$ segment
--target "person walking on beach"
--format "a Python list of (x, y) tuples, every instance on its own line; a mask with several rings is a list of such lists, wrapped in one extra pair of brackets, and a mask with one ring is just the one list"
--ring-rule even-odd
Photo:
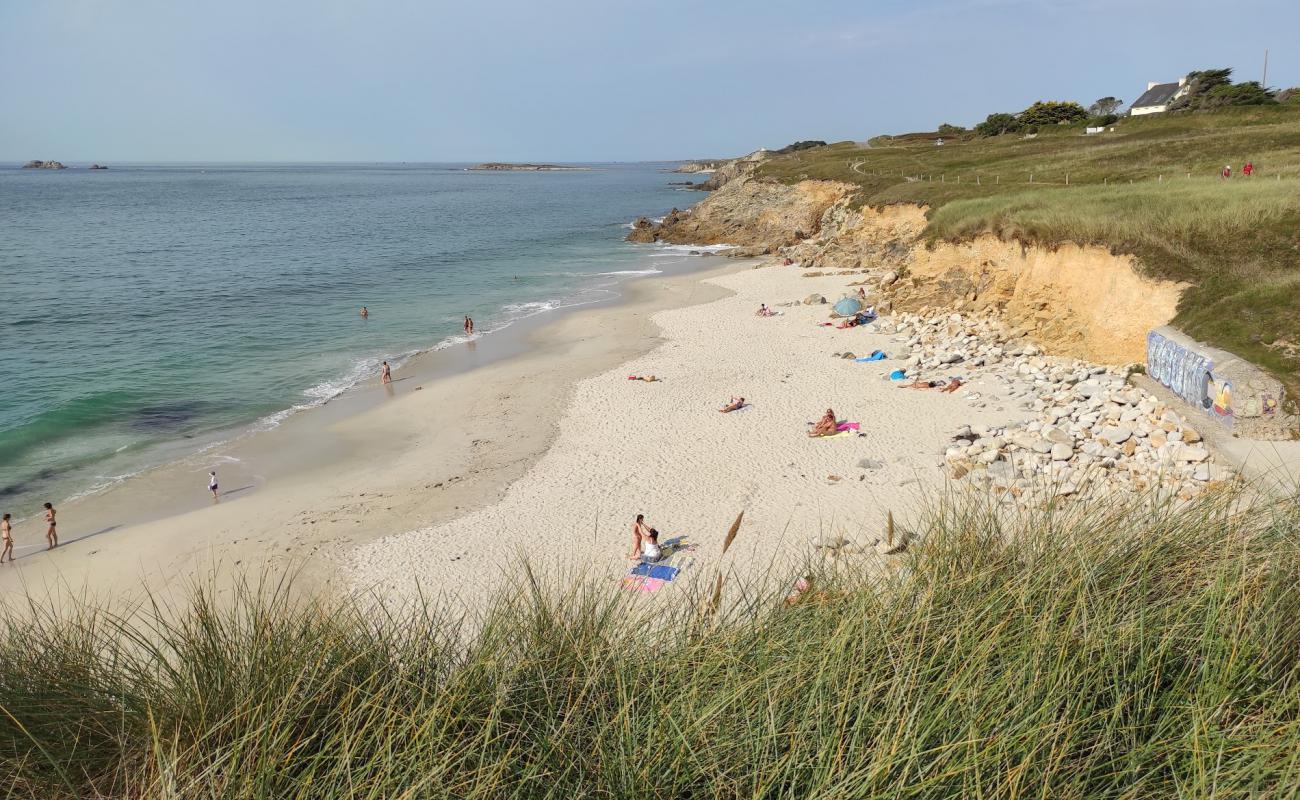
[(471, 317), (466, 315), (464, 319), (464, 331), (467, 336), (472, 336), (474, 332), (474, 323)]
[(4, 513), (2, 519), (0, 519), (0, 563), (4, 563), (5, 557), (9, 558), (10, 564), (15, 560), (12, 553), (13, 547), (11, 521), (11, 513)]
[(367, 319), (369, 314), (367, 307), (363, 305), (360, 310), (359, 314), (362, 319)]
[(57, 528), (56, 517), (57, 513), (50, 502), (45, 502), (43, 506), (45, 510), (45, 519), (47, 523), (47, 530), (46, 534), (48, 545), (47, 550), (51, 550), (58, 546)]
[(386, 360), (382, 362), (381, 382), (384, 384), (389, 384), (392, 382), (391, 375), (391, 369), (389, 364)]
[(214, 501), (219, 500), (219, 485), (217, 476), (215, 471), (210, 471), (209, 473), (208, 488), (213, 497)]

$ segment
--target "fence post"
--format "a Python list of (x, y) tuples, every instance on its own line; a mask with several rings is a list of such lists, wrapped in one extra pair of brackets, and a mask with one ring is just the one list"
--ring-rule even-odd
[(1069, 183), (1069, 176), (1068, 172), (1065, 176), (1065, 183), (1068, 187)]
[(960, 184), (961, 182), (961, 178), (959, 174), (957, 177), (957, 183)]
[(1032, 184), (1033, 182), (1033, 175), (1031, 172), (1029, 175), (1029, 183)]
[(1163, 175), (1161, 174), (1159, 175), (1158, 176), (1158, 182), (1163, 182)]
[(998, 176), (995, 176), (995, 185), (1000, 183), (1000, 175), (996, 175)]
[(977, 175), (977, 185), (981, 185), (981, 180), (979, 175)]
[(946, 183), (946, 172), (945, 174), (941, 174), (941, 183)]

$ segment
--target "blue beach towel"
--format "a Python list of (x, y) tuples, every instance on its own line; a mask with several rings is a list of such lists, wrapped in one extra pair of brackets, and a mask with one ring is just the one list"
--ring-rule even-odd
[(877, 350), (872, 352), (869, 356), (855, 359), (856, 362), (873, 362), (883, 360), (887, 358), (887, 356), (883, 351)]
[(633, 576), (639, 576), (652, 578), (667, 581), (673, 580), (679, 572), (678, 568), (660, 564), (654, 564), (642, 563), (633, 568), (629, 574)]
[(901, 380), (907, 378), (905, 370), (899, 369), (890, 373), (889, 379), (894, 381)]

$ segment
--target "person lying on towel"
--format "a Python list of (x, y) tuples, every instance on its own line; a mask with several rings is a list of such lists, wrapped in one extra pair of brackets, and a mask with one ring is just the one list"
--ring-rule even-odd
[(741, 409), (745, 405), (745, 401), (743, 397), (732, 397), (729, 403), (721, 409), (719, 409), (721, 413), (727, 413)]

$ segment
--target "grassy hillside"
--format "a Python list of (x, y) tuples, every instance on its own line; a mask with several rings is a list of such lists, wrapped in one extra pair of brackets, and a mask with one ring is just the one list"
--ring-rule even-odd
[(730, 619), (710, 619), (687, 593), (656, 613), (600, 583), (562, 596), (523, 585), (469, 638), (431, 611), (386, 621), (365, 606), (296, 604), (283, 594), (250, 592), (232, 606), (202, 596), (188, 613), (124, 620), (94, 609), (57, 619), (39, 607), (0, 613), (0, 785), (5, 797), (292, 798), (614, 798), (1293, 797), (1300, 782), (1300, 560), (1300, 518), (1293, 503), (1232, 510), (1234, 498), (1220, 495), (1179, 511), (1134, 503), (1099, 504), (1007, 522), (984, 507), (938, 504), (900, 572), (879, 583), (852, 569), (824, 578), (790, 608), (775, 598), (754, 597)]
[[(1285, 379), (1300, 396), (1300, 358), (1287, 355), (1286, 343), (1300, 344), (1300, 107), (1228, 109), (1210, 114), (1158, 115), (1122, 120), (1102, 135), (1084, 136), (1082, 126), (1060, 127), (1027, 139), (1017, 135), (949, 140), (941, 148), (928, 136), (877, 137), (868, 147), (842, 143), (777, 157), (763, 166), (761, 174), (784, 181), (818, 178), (846, 181), (860, 186), (859, 202), (875, 206), (904, 201), (931, 207), (929, 237), (959, 240), (987, 232), (1046, 245), (1067, 241), (1101, 244), (1137, 256), (1150, 274), (1195, 284), (1185, 297), (1175, 322), (1189, 333), (1257, 362)], [(1244, 162), (1253, 161), (1257, 174), (1248, 180), (1239, 176)], [(1235, 177), (1225, 182), (1217, 176), (1225, 164), (1232, 164)]]

